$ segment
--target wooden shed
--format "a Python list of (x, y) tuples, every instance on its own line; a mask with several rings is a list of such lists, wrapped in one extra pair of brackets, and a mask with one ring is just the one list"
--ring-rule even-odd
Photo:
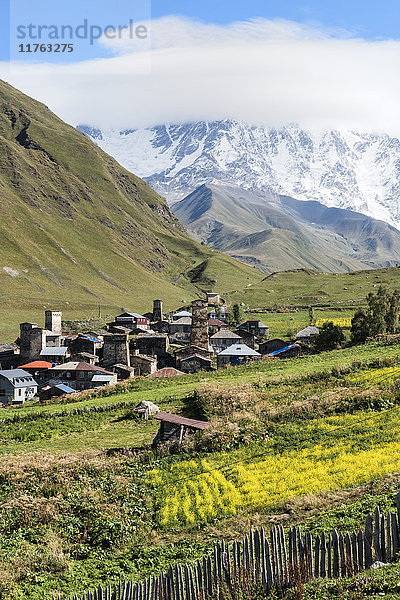
[(164, 412), (160, 412), (153, 417), (160, 421), (160, 427), (156, 437), (153, 442), (153, 446), (159, 443), (170, 441), (177, 441), (181, 443), (184, 437), (189, 434), (209, 428), (212, 424), (210, 422), (190, 419), (177, 415)]

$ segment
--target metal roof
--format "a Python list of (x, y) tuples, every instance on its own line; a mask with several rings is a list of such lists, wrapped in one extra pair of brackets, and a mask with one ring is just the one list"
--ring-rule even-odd
[(30, 373), (22, 369), (13, 369), (7, 370), (0, 371), (0, 375), (9, 381), (15, 387), (20, 388), (34, 385), (36, 386), (37, 384)]
[(112, 378), (114, 374), (96, 374), (92, 377), (92, 381), (95, 382), (109, 382)]
[(179, 376), (184, 375), (184, 373), (172, 367), (165, 367), (148, 376), (150, 378), (163, 378), (168, 377)]
[(33, 361), (33, 362), (23, 365), (19, 368), (24, 369), (30, 368), (33, 369), (48, 369), (52, 368), (53, 364), (49, 362), (45, 361)]
[(147, 317), (144, 317), (144, 316), (134, 312), (126, 312), (119, 315), (116, 318), (117, 320), (126, 316), (133, 317), (137, 319), (140, 318), (140, 319), (144, 319)]
[(160, 412), (153, 417), (158, 420), (163, 421), (174, 424), (187, 426), (196, 429), (202, 430), (206, 429), (211, 426), (210, 422), (191, 419), (168, 413), (164, 412)]
[(65, 347), (46, 347), (40, 352), (40, 356), (65, 356), (69, 348)]
[(55, 385), (54, 387), (65, 393), (69, 394), (71, 393), (75, 393), (76, 390), (64, 384), (57, 384), (59, 385)]
[(228, 330), (222, 330), (217, 332), (210, 337), (211, 340), (216, 339), (232, 339), (237, 340), (241, 339), (240, 336), (235, 333)]
[(210, 327), (214, 326), (227, 327), (226, 323), (217, 318), (209, 318), (208, 321), (208, 326)]
[(211, 362), (213, 361), (211, 359), (198, 354), (193, 354), (193, 355), (180, 359), (180, 362), (183, 362), (190, 359), (195, 358), (199, 358), (206, 361)]
[(174, 321), (170, 324), (171, 326), (178, 325), (192, 325), (192, 317), (184, 316)]
[(93, 365), (91, 365), (85, 362), (69, 362), (64, 364), (58, 365), (50, 369), (53, 371), (96, 371), (113, 375), (113, 374), (106, 370), (100, 367)]
[(319, 328), (318, 328), (314, 326), (309, 326), (297, 333), (296, 338), (307, 337), (311, 336), (312, 335), (317, 335), (319, 332)]
[(192, 317), (192, 313), (191, 313), (187, 311), (181, 311), (173, 314), (174, 317)]
[(220, 352), (218, 356), (261, 356), (261, 354), (257, 352), (253, 349), (244, 344), (234, 344), (226, 349)]
[(292, 344), (290, 345), (285, 347), (270, 353), (269, 356), (275, 356), (279, 354), (287, 351), (294, 348), (299, 348), (299, 345), (297, 344)]

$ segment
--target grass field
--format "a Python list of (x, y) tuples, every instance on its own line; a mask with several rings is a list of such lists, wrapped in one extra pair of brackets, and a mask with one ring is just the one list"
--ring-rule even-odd
[[(400, 350), (396, 344), (377, 343), (288, 361), (272, 361), (163, 381), (142, 379), (132, 382), (130, 390), (108, 396), (0, 411), (0, 429), (0, 556), (2, 564), (0, 594), (4, 600), (50, 599), (55, 592), (67, 596), (103, 582), (129, 577), (136, 579), (162, 569), (175, 560), (189, 560), (204, 553), (216, 538), (234, 538), (253, 525), (267, 524), (278, 517), (287, 524), (304, 523), (311, 529), (325, 526), (334, 528), (338, 522), (362, 521), (364, 493), (381, 493), (390, 503), (399, 480), (399, 415), (395, 372), (400, 364)], [(131, 408), (114, 406), (121, 402), (133, 404), (145, 399), (155, 401), (163, 410), (212, 419), (213, 428), (209, 438), (191, 440), (180, 454), (153, 454), (148, 448), (158, 427), (156, 421), (139, 422), (132, 418)], [(386, 386), (363, 384), (385, 368), (392, 377)], [(78, 415), (71, 411), (83, 408), (104, 407), (103, 412), (93, 411)], [(334, 512), (340, 504), (343, 517)]]
[(376, 291), (376, 287), (382, 284), (394, 289), (400, 289), (400, 270), (396, 268), (388, 268), (384, 269), (371, 270), (340, 274), (330, 274), (303, 269), (275, 273), (266, 277), (259, 283), (252, 284), (243, 291), (239, 290), (229, 293), (229, 301), (243, 303), (245, 307), (256, 308), (270, 308), (282, 306), (307, 306), (321, 303), (334, 307), (363, 305), (368, 293)]

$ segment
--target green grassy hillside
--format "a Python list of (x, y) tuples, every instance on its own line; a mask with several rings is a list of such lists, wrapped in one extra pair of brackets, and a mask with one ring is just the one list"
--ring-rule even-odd
[[(186, 562), (206, 553), (216, 539), (236, 540), (253, 526), (296, 525), (313, 534), (338, 529), (344, 532), (357, 529), (377, 503), (385, 511), (394, 509), (394, 497), (399, 488), (399, 401), (397, 380), (400, 372), (399, 345), (376, 343), (288, 361), (268, 361), (212, 373), (191, 375), (165, 380), (137, 379), (110, 396), (62, 400), (53, 404), (2, 411), (0, 426), (0, 556), (1, 560), (0, 597), (4, 600), (51, 600), (52, 596), (65, 598), (97, 585), (129, 578), (136, 580), (167, 569), (175, 560)], [(158, 427), (157, 420), (136, 421), (130, 409), (142, 400), (154, 401), (164, 410), (189, 416), (205, 416), (214, 422), (215, 445), (185, 446), (180, 455), (153, 454), (148, 447)], [(165, 512), (165, 508), (179, 508), (175, 514)]]
[[(108, 312), (124, 307), (142, 311), (150, 309), (153, 297), (162, 297), (169, 308), (194, 298), (202, 290), (216, 289), (223, 291), (258, 280), (260, 275), (254, 270), (191, 240), (169, 209), (164, 199), (154, 192), (147, 184), (124, 169), (82, 134), (64, 123), (42, 104), (26, 96), (4, 82), (0, 82), (0, 234), (0, 340), (14, 335), (22, 311), (24, 320), (35, 319), (45, 305), (62, 306), (68, 318), (95, 315), (100, 302)], [(191, 271), (200, 263), (205, 274), (192, 281)]]
[(233, 302), (242, 302), (251, 308), (269, 308), (277, 306), (304, 306), (318, 304), (356, 306), (364, 303), (368, 292), (376, 292), (376, 288), (382, 284), (394, 289), (400, 289), (400, 269), (394, 267), (390, 268), (345, 273), (329, 274), (306, 269), (292, 270), (275, 273), (263, 278), (261, 282), (251, 285), (244, 290), (237, 289), (229, 294), (229, 300)]

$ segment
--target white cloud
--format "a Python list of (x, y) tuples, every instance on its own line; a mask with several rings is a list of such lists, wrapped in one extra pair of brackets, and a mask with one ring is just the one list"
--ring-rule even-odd
[(71, 66), (38, 65), (12, 66), (8, 72), (3, 64), (3, 77), (20, 89), (44, 102), (61, 117), (72, 124), (85, 123), (104, 128), (132, 128), (163, 123), (234, 118), (257, 124), (276, 126), (295, 121), (308, 128), (349, 128), (400, 135), (400, 112), (398, 108), (400, 96), (400, 41), (369, 41), (351, 38), (347, 32), (330, 32), (289, 22), (260, 20), (223, 26), (200, 24), (176, 17), (155, 20), (152, 25), (152, 53), (140, 52), (140, 43), (122, 38), (121, 42), (103, 39), (102, 43), (118, 55), (112, 58), (85, 62)]

